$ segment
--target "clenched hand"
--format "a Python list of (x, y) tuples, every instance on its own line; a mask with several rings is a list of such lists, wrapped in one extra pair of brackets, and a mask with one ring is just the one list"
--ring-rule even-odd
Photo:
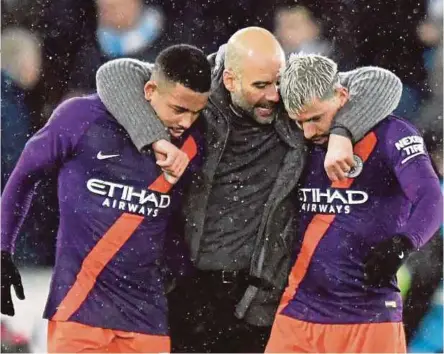
[(353, 157), (353, 147), (352, 143), (350, 139), (341, 135), (330, 134), (327, 153), (325, 158), (324, 165), (325, 170), (330, 180), (333, 182), (340, 180), (343, 180), (347, 178), (347, 174), (350, 170), (355, 164)]
[(165, 175), (166, 180), (172, 184), (176, 184), (184, 172), (190, 161), (186, 153), (182, 151), (174, 145), (166, 140), (162, 139), (152, 144), (153, 149), (156, 157), (156, 162), (158, 166), (160, 166)]

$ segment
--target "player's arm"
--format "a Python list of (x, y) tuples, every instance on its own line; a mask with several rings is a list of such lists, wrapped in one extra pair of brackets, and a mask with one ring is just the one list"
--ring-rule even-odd
[(393, 73), (385, 69), (377, 67), (362, 67), (346, 73), (340, 73), (342, 85), (347, 87), (349, 92), (349, 100), (345, 105), (337, 114), (331, 130), (332, 134), (344, 135), (349, 133), (354, 143), (361, 140), (371, 129), (395, 110), (399, 103), (402, 92), (402, 84), (400, 79)]
[(365, 67), (344, 73), (340, 73), (343, 85), (348, 88), (349, 94), (349, 99), (345, 106), (337, 113), (331, 129), (328, 150), (325, 160), (324, 166), (327, 174), (332, 181), (340, 180), (346, 178), (343, 171), (348, 169), (353, 166), (352, 151), (352, 145), (350, 139), (354, 142), (358, 141), (364, 137), (371, 129), (393, 111), (399, 103), (402, 92), (402, 84), (400, 79), (394, 74), (387, 70), (376, 67)]
[[(19, 273), (12, 260), (12, 255), (14, 251), (16, 238), (30, 207), (35, 188), (49, 170), (59, 167), (71, 152), (73, 144), (73, 140), (69, 134), (69, 129), (66, 125), (66, 117), (72, 114), (71, 104), (67, 102), (58, 107), (54, 112), (47, 124), (28, 141), (5, 187), (1, 200), (1, 282), (1, 313), (14, 316), (14, 310), (10, 290), (11, 284), (15, 289), (17, 295), (20, 299), (24, 298), (23, 289)], [(75, 123), (80, 125), (80, 121)]]
[(169, 141), (170, 137), (165, 127), (160, 120), (155, 118), (152, 108), (146, 99), (144, 93), (144, 87), (146, 82), (150, 80), (153, 64), (143, 62), (135, 59), (124, 58), (109, 61), (100, 67), (96, 75), (96, 79), (97, 91), (101, 100), (109, 111), (127, 131), (133, 142), (140, 151), (155, 142), (163, 139)]
[(402, 263), (410, 252), (417, 250), (429, 240), (442, 224), (443, 206), (443, 200), (439, 180), (433, 169), (432, 164), (425, 148), (422, 138), (416, 130), (404, 122), (393, 129), (392, 134), (386, 142), (387, 162), (392, 169), (405, 195), (412, 204), (408, 220), (401, 230), (389, 240), (382, 243), (372, 250), (366, 262), (366, 276), (369, 284), (379, 284), (381, 280), (388, 279), (395, 275)]
[(153, 109), (146, 99), (144, 93), (144, 86), (151, 76), (152, 64), (133, 59), (123, 58), (109, 61), (100, 67), (96, 75), (97, 93), (108, 110), (125, 129), (128, 133), (133, 143), (141, 152), (152, 145), (157, 157), (163, 155), (163, 159), (156, 159), (163, 170), (173, 176), (172, 182), (176, 183), (184, 166), (188, 164), (187, 156), (170, 142), (170, 136), (166, 128), (161, 121), (157, 119)]

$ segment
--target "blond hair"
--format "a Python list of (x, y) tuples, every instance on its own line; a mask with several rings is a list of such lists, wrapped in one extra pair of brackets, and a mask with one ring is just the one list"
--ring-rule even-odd
[(337, 69), (337, 64), (332, 60), (322, 55), (298, 53), (300, 54), (292, 54), (289, 59), (288, 63), (281, 76), (280, 91), (286, 110), (291, 113), (298, 114), (303, 110), (303, 107), (311, 103), (316, 99), (326, 99), (333, 96), (335, 90), (340, 84)]

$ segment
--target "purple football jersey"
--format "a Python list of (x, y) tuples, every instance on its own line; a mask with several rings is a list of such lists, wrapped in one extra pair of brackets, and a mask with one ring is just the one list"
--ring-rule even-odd
[(442, 198), (438, 179), (433, 169), (422, 138), (411, 124), (397, 117), (390, 116), (354, 146), (354, 157), (356, 164), (345, 181), (331, 183), (324, 170), (325, 147), (312, 145), (309, 152), (309, 159), (299, 186), (298, 195), (301, 219), (299, 226), (300, 238), (295, 247), (295, 261), (281, 305), (282, 313), (300, 320), (317, 323), (356, 323), (402, 321), (402, 301), (395, 277), (389, 286), (379, 288), (368, 286), (364, 283), (364, 261), (372, 248), (382, 241), (399, 233), (407, 235), (416, 249), (424, 244), (438, 229), (442, 219)]
[(189, 155), (191, 161), (186, 172), (175, 186), (170, 185), (165, 179), (152, 151), (142, 154), (135, 147), (126, 132), (109, 113), (97, 95), (67, 100), (57, 108), (44, 128), (30, 139), (5, 189), (2, 200), (2, 250), (12, 251), (22, 220), (26, 215), (34, 187), (50, 168), (58, 171), (58, 193), (60, 220), (57, 238), (56, 260), (45, 314), (46, 318), (61, 321), (73, 321), (98, 327), (152, 334), (164, 335), (168, 334), (167, 307), (164, 289), (163, 268), (165, 235), (172, 211), (178, 208), (183, 187), (191, 177), (191, 173), (198, 170), (202, 162), (202, 138), (197, 129), (191, 128), (175, 143)]

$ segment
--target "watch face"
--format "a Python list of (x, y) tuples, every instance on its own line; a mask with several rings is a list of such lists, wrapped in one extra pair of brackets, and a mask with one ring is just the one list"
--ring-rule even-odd
[(349, 178), (354, 178), (358, 176), (359, 176), (362, 171), (363, 167), (363, 162), (361, 158), (357, 155), (353, 155), (353, 160), (354, 158), (355, 166), (345, 175)]

